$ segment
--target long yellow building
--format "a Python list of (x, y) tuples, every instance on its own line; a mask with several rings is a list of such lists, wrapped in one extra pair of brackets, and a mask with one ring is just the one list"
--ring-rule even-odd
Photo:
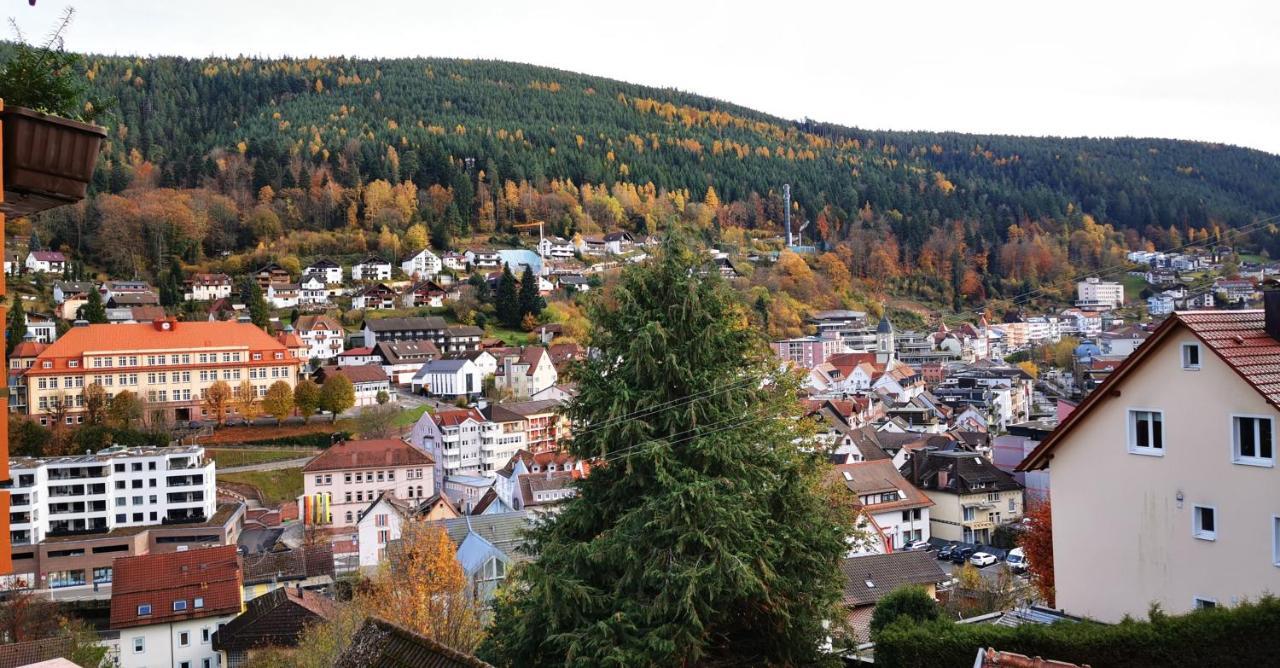
[(60, 418), (73, 425), (83, 421), (85, 388), (96, 383), (111, 397), (126, 389), (145, 401), (148, 419), (160, 417), (169, 420), (215, 420), (204, 404), (205, 391), (216, 382), (224, 381), (234, 390), (247, 380), (254, 386), (258, 398), (264, 396), (268, 388), (279, 380), (295, 387), (306, 346), (292, 333), (274, 337), (252, 324), (235, 322), (180, 322), (169, 318), (141, 324), (99, 324), (75, 327), (41, 352), (26, 373), (27, 411), (43, 425)]

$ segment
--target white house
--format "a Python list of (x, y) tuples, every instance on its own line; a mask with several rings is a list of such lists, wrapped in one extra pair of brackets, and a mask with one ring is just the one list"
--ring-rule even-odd
[(198, 301), (214, 301), (218, 299), (230, 298), (232, 290), (232, 278), (226, 274), (216, 274), (202, 273), (195, 275), (190, 279), (188, 289), (185, 295), (187, 299)]
[(425, 248), (401, 263), (401, 268), (404, 274), (409, 277), (428, 278), (438, 275), (442, 269), (442, 263), (439, 257)]
[(469, 397), (477, 395), (482, 391), (483, 375), (479, 368), (468, 358), (456, 358), (454, 359), (437, 359), (425, 362), (413, 377), (410, 384), (413, 392), (420, 392), (434, 396), (453, 397)]
[(65, 269), (67, 260), (64, 254), (56, 251), (31, 251), (27, 256), (25, 264), (27, 270), (32, 272), (47, 273), (62, 273)]
[(317, 382), (321, 384), (331, 375), (342, 375), (352, 382), (356, 407), (376, 405), (379, 395), (384, 393), (390, 399), (394, 399), (390, 379), (381, 366), (374, 364), (368, 365), (344, 367), (324, 366), (317, 370)]
[(44, 343), (53, 343), (57, 338), (57, 328), (55, 320), (50, 316), (31, 312), (25, 313), (27, 328), (27, 334), (33, 337), (37, 342)]
[(484, 249), (470, 249), (465, 252), (465, 256), (469, 265), (473, 268), (495, 268), (500, 266), (502, 262), (501, 256), (496, 250)]
[(426, 413), (416, 423), (408, 439), (412, 445), (429, 454), (436, 463), (437, 480), (441, 482), (461, 476), (478, 476), (491, 480), (510, 462), (512, 457), (527, 445), (527, 422), (524, 416), (494, 404), (482, 410), (475, 408), (442, 410), (434, 414)]
[(930, 537), (930, 525), (929, 508), (934, 505), (933, 501), (903, 477), (895, 467), (892, 459), (877, 459), (834, 466), (835, 474), (850, 492), (856, 496), (860, 509), (859, 522), (868, 535), (869, 540), (852, 545), (848, 556), (886, 553), (901, 549), (914, 542), (927, 541)]
[(303, 343), (307, 345), (308, 359), (326, 360), (336, 357), (344, 352), (345, 344), (345, 333), (343, 327), (336, 319), (326, 315), (305, 315), (299, 317), (294, 326), (295, 332)]
[(552, 236), (542, 238), (539, 244), (539, 250), (544, 257), (556, 259), (567, 259), (575, 257), (577, 249), (571, 241), (560, 237)]
[(343, 274), (341, 266), (335, 262), (326, 258), (322, 258), (303, 268), (303, 274), (315, 274), (319, 275), (326, 285), (340, 285), (343, 281)]
[(265, 296), (268, 303), (274, 308), (279, 309), (296, 307), (299, 303), (300, 290), (298, 284), (288, 284), (272, 283), (268, 285)]
[(403, 524), (410, 521), (412, 510), (409, 504), (392, 493), (382, 493), (357, 518), (357, 546), (359, 554), (359, 567), (365, 571), (370, 571), (383, 561), (388, 545), (401, 537)]
[(374, 439), (343, 442), (327, 449), (303, 466), (304, 499), (324, 494), (330, 502), (331, 524), (337, 527), (355, 527), (357, 515), (382, 492), (390, 491), (403, 499), (424, 499), (434, 494), (433, 462), (430, 456), (398, 439)]
[(298, 304), (305, 306), (323, 306), (328, 304), (329, 299), (327, 286), (321, 274), (304, 274), (299, 284), (299, 291)]
[(454, 251), (446, 251), (441, 256), (441, 261), (443, 268), (452, 270), (458, 272), (462, 272), (466, 270), (468, 260), (465, 254)]
[(531, 346), (524, 349), (519, 356), (509, 355), (499, 360), (495, 378), (496, 387), (509, 391), (512, 397), (518, 399), (528, 399), (539, 392), (558, 383), (558, 373), (545, 347)]
[(352, 307), (356, 309), (371, 310), (388, 310), (397, 308), (399, 304), (399, 295), (384, 283), (379, 282), (364, 287), (352, 297)]
[(220, 627), (244, 612), (243, 581), (236, 544), (194, 550), (167, 552), (114, 559), (111, 599), (110, 628), (119, 634), (119, 665), (123, 668), (151, 668), (160, 666), (180, 668), (213, 668), (222, 664), (220, 654), (213, 649), (212, 636)]
[(352, 280), (363, 281), (385, 281), (391, 279), (392, 264), (384, 259), (375, 256), (371, 256), (352, 266), (351, 271)]

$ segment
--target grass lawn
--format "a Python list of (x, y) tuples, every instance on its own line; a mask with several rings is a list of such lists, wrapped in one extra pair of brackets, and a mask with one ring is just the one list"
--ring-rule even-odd
[(1132, 302), (1140, 299), (1139, 295), (1147, 286), (1145, 277), (1130, 275), (1126, 273), (1121, 277), (1120, 282), (1124, 285), (1125, 298), (1126, 302)]
[(275, 506), (283, 502), (291, 501), (303, 493), (303, 482), (302, 469), (298, 467), (268, 471), (256, 471), (226, 474), (219, 474), (218, 479), (253, 486), (262, 492), (264, 503), (268, 506)]
[(415, 424), (424, 412), (428, 412), (431, 408), (426, 404), (404, 410), (395, 418), (394, 426), (399, 427), (406, 427)]
[(505, 342), (508, 346), (521, 346), (530, 344), (533, 337), (530, 333), (517, 330), (504, 329), (491, 325), (486, 328), (486, 336), (491, 337), (498, 338)]
[(240, 466), (299, 458), (314, 454), (314, 450), (307, 448), (285, 449), (228, 448), (207, 448), (206, 455), (216, 461), (219, 468)]

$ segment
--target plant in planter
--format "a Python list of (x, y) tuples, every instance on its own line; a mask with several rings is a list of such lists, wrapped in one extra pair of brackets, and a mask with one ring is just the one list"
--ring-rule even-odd
[(83, 199), (93, 172), (101, 142), (106, 135), (105, 129), (90, 123), (106, 109), (102, 102), (90, 99), (85, 82), (79, 70), (80, 56), (64, 51), (62, 35), (74, 15), (69, 7), (58, 26), (40, 47), (28, 44), (14, 23), (17, 40), (6, 61), (0, 65), (0, 97), (5, 103), (0, 119), (3, 124), (4, 200), (0, 210), (11, 215), (26, 215)]

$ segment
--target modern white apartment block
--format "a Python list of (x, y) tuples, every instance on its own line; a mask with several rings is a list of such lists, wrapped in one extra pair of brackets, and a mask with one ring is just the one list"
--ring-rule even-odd
[(215, 462), (205, 459), (203, 448), (198, 446), (125, 448), (116, 446), (95, 454), (49, 458), (10, 458), (11, 479), (10, 534), (13, 545), (33, 544), (44, 540), (46, 536), (82, 532), (106, 532), (117, 528), (197, 521), (213, 517), (216, 506)]
[(1091, 309), (1112, 309), (1124, 305), (1124, 286), (1119, 282), (1103, 281), (1096, 277), (1090, 277), (1077, 283), (1077, 307)]
[(430, 454), (435, 461), (438, 486), (442, 488), (444, 479), (451, 476), (479, 476), (491, 478), (510, 461), (517, 451), (525, 449), (527, 444), (527, 421), (524, 416), (496, 405), (482, 409), (474, 408), (444, 410), (433, 414), (425, 412), (415, 425), (409, 438), (413, 446)]

